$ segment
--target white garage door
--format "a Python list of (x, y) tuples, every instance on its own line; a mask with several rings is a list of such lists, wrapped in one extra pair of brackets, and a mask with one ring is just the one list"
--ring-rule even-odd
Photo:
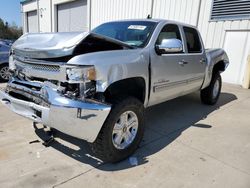
[(223, 81), (235, 84), (242, 84), (244, 76), (247, 60), (247, 56), (250, 55), (250, 32), (234, 31), (228, 31), (226, 34), (224, 48), (228, 55), (230, 63), (227, 69), (223, 74), (222, 72)]
[(88, 30), (87, 23), (87, 0), (77, 0), (69, 3), (59, 4), (57, 7), (57, 23), (58, 29), (57, 27), (58, 32), (80, 31), (86, 31)]
[(34, 11), (27, 12), (27, 31), (31, 33), (39, 32), (38, 31), (38, 21), (37, 12), (36, 10)]

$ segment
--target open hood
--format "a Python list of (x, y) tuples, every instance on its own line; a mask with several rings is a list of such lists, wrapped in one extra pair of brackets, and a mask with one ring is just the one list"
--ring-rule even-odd
[(99, 51), (115, 50), (122, 49), (126, 49), (133, 48), (125, 43), (111, 38), (93, 33), (83, 32), (85, 33), (76, 32), (71, 33), (37, 33), (25, 34), (21, 37), (14, 43), (12, 47), (12, 51), (16, 56), (20, 56), (31, 59), (46, 59), (63, 57), (68, 56), (72, 56), (87, 53)]

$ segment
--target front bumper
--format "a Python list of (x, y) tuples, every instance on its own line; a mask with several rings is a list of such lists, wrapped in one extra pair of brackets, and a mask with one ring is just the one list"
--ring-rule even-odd
[[(62, 132), (77, 138), (83, 139), (89, 142), (94, 142), (101, 129), (103, 124), (107, 117), (112, 107), (106, 104), (91, 100), (87, 100), (83, 101), (71, 99), (59, 94), (56, 89), (54, 89), (48, 86), (38, 83), (26, 82), (13, 80), (9, 82), (7, 87), (9, 87), (21, 93), (25, 93), (26, 97), (22, 98), (14, 96), (4, 90), (0, 90), (0, 101), (12, 111), (35, 122), (40, 123), (49, 127), (54, 128)], [(42, 105), (30, 100), (26, 100), (27, 96), (31, 96), (45, 100), (47, 105)], [(36, 90), (33, 89), (35, 86)]]

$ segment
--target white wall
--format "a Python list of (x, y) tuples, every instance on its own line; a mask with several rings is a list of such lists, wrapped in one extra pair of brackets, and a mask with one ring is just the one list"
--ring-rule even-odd
[(151, 12), (151, 0), (92, 0), (91, 7), (91, 28), (93, 28), (104, 22), (106, 22), (114, 20), (125, 19), (146, 18)]
[(38, 14), (39, 18), (40, 26), (39, 25), (40, 32), (51, 32), (52, 30), (51, 25), (52, 27), (51, 22), (51, 0), (39, 0), (38, 8), (39, 8)]
[(153, 18), (157, 18), (168, 19), (182, 22), (193, 25), (197, 25), (199, 12), (199, 8), (200, 6), (201, 0), (154, 0), (153, 17)]
[[(90, 5), (88, 10), (88, 16), (91, 17), (91, 22), (87, 25), (91, 25), (91, 29), (104, 22), (114, 20), (136, 18), (146, 18), (148, 14), (151, 14), (152, 1), (154, 3), (153, 14), (153, 18), (158, 18), (169, 19), (188, 23), (193, 25), (197, 25), (197, 23), (205, 44), (206, 48), (215, 47), (223, 47), (226, 30), (250, 30), (250, 20), (224, 21), (215, 22), (215, 21), (210, 22), (210, 16), (212, 0), (140, 0), (91, 0), (91, 16), (89, 13)], [(39, 13), (40, 31), (45, 32), (56, 31), (56, 5), (63, 3), (69, 2), (74, 0), (39, 0)], [(37, 2), (36, 0), (24, 4), (22, 12), (32, 11), (37, 9)], [(26, 28), (26, 21), (25, 14), (23, 14), (24, 32)], [(90, 0), (88, 0), (88, 6), (90, 4)]]
[(201, 5), (199, 20), (198, 27), (200, 31), (206, 47), (209, 48), (214, 48), (223, 47), (225, 40), (224, 42), (226, 31), (231, 30), (250, 30), (250, 20), (246, 20), (226, 21), (217, 21), (219, 22), (214, 21), (210, 21), (210, 14), (212, 6), (212, 0), (202, 0)]
[[(223, 21), (210, 21), (210, 15), (212, 6), (212, 0), (202, 0), (200, 12), (200, 16), (198, 25), (198, 29), (200, 30), (203, 40), (205, 44), (206, 48), (224, 48), (227, 53), (229, 57), (230, 63), (226, 71), (222, 75), (223, 81), (236, 84), (242, 84), (243, 80), (246, 75), (244, 75), (246, 67), (247, 61), (247, 56), (250, 55), (250, 49), (249, 45), (246, 41), (250, 39), (250, 20), (245, 20)], [(233, 36), (237, 36), (233, 40)], [(235, 44), (234, 47), (230, 45)]]
[(141, 0), (92, 0), (91, 11), (92, 9), (91, 20), (92, 28), (104, 22), (114, 20), (134, 18), (146, 18), (151, 12), (152, 2), (153, 4), (153, 18), (169, 19), (183, 22), (188, 23), (193, 25), (197, 25), (198, 21), (198, 17), (201, 0)]
[(29, 2), (24, 4), (23, 9), (22, 11), (25, 12), (32, 11), (37, 9), (37, 4), (36, 0)]

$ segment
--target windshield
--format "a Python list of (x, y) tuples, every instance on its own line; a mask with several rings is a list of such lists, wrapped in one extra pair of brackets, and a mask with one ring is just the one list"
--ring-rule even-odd
[(138, 47), (144, 47), (147, 43), (157, 23), (156, 22), (148, 21), (124, 21), (120, 22), (112, 22), (103, 24), (99, 26), (93, 30), (91, 31), (94, 33), (102, 35), (119, 40), (131, 46)]

